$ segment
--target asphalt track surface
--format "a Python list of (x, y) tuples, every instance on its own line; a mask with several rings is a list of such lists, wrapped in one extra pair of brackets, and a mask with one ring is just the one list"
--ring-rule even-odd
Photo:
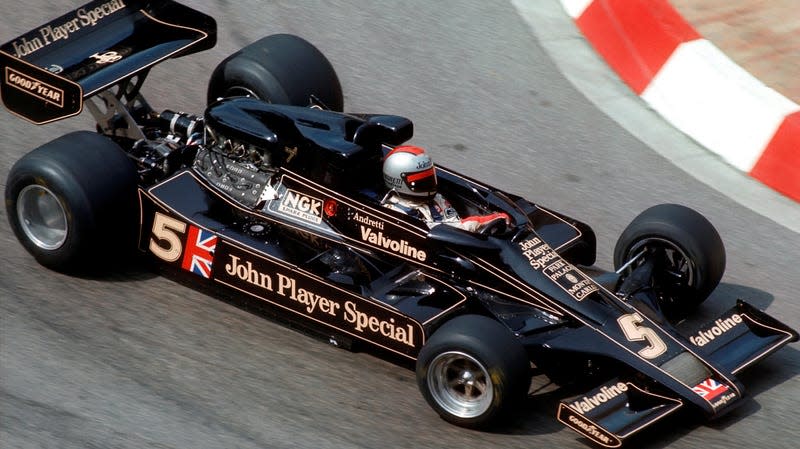
[[(412, 372), (364, 353), (351, 353), (158, 276), (136, 264), (115, 275), (92, 278), (69, 277), (41, 269), (13, 238), (3, 209), (0, 219), (0, 243), (4, 249), (0, 276), (0, 448), (314, 448), (429, 447), (489, 448), (587, 447), (582, 439), (555, 421), (556, 398), (547, 396), (529, 400), (519, 416), (494, 432), (467, 431), (442, 422), (419, 395)], [(800, 327), (799, 235), (744, 208), (667, 162), (597, 109), (564, 78), (510, 2), (357, 1), (220, 1), (191, 3), (218, 19), (220, 44), (211, 51), (163, 64), (154, 70), (144, 92), (154, 107), (202, 111), (208, 73), (222, 57), (268, 33), (295, 32), (317, 44), (334, 63), (343, 82), (347, 110), (403, 114), (416, 121), (414, 143), (428, 147), (438, 162), (592, 223), (598, 234), (598, 267), (610, 268), (614, 240), (637, 212), (659, 202), (678, 202), (694, 207), (715, 223), (727, 246), (728, 268), (722, 283), (695, 318), (704, 322), (727, 308), (737, 296), (745, 298), (796, 328)], [(669, 448), (795, 447), (799, 439), (800, 351), (792, 344), (742, 376), (752, 395), (737, 411), (704, 426), (683, 415), (660, 425), (635, 442), (637, 447)], [(0, 111), (0, 177), (3, 181), (12, 163), (30, 149), (68, 131), (92, 126), (88, 115), (40, 128)], [(3, 5), (0, 38), (4, 42), (80, 4), (36, 1)]]

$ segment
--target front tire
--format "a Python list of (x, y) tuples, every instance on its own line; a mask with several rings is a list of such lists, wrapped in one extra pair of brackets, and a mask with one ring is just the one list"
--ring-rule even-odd
[(512, 410), (525, 398), (530, 384), (530, 365), (524, 348), (507, 327), (494, 320), (480, 315), (466, 315), (452, 319), (436, 331), (420, 352), (416, 370), (418, 386), (429, 405), (445, 420), (459, 426), (471, 428), (483, 428), (492, 424)]
[(224, 60), (216, 67), (211, 76), (208, 88), (207, 101), (209, 105), (218, 99), (239, 96), (251, 96), (271, 103), (300, 106), (309, 106), (312, 95), (333, 111), (343, 111), (343, 97), (340, 82), (333, 67), (326, 57), (313, 45), (300, 37), (288, 34), (276, 34), (261, 39), (241, 49)]
[(723, 242), (714, 226), (701, 214), (687, 207), (675, 204), (662, 204), (647, 209), (634, 219), (623, 232), (617, 242), (614, 252), (614, 262), (615, 270), (626, 267), (621, 274), (624, 278), (634, 269), (649, 259), (656, 268), (653, 274), (653, 282), (661, 309), (669, 319), (674, 320), (685, 317), (709, 296), (719, 283), (724, 273), (726, 258)]
[(80, 131), (62, 136), (26, 154), (10, 170), (5, 191), (6, 209), (10, 225), (17, 238), (31, 255), (41, 264), (56, 271), (75, 272), (107, 265), (109, 261), (116, 260), (134, 246), (137, 217), (136, 195), (137, 179), (135, 168), (119, 146), (104, 136), (92, 132)]

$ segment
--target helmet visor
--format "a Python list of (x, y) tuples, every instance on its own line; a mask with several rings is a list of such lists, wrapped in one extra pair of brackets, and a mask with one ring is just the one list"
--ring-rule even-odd
[(419, 194), (426, 194), (431, 195), (435, 193), (437, 188), (437, 180), (434, 167), (429, 168), (429, 169), (417, 172), (409, 173), (403, 173), (402, 177), (405, 183), (412, 192)]

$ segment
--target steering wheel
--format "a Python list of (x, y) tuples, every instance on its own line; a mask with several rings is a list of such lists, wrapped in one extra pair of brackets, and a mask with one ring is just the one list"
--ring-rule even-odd
[(501, 234), (507, 231), (508, 227), (506, 220), (502, 217), (497, 217), (485, 225), (479, 230), (479, 234), (484, 235), (494, 235)]

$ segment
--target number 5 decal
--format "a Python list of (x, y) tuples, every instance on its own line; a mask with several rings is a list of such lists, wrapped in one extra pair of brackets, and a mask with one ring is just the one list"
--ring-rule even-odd
[[(181, 239), (179, 234), (184, 234), (186, 230), (186, 223), (163, 214), (156, 212), (154, 217), (152, 233), (155, 238), (150, 238), (149, 248), (156, 256), (168, 262), (175, 262), (180, 258), (183, 251)], [(156, 238), (166, 243), (166, 247), (160, 245)]]
[(652, 359), (664, 354), (667, 350), (667, 346), (664, 342), (653, 329), (639, 325), (644, 321), (639, 312), (620, 316), (617, 320), (628, 341), (646, 341), (649, 346), (637, 352), (640, 356), (646, 359)]

